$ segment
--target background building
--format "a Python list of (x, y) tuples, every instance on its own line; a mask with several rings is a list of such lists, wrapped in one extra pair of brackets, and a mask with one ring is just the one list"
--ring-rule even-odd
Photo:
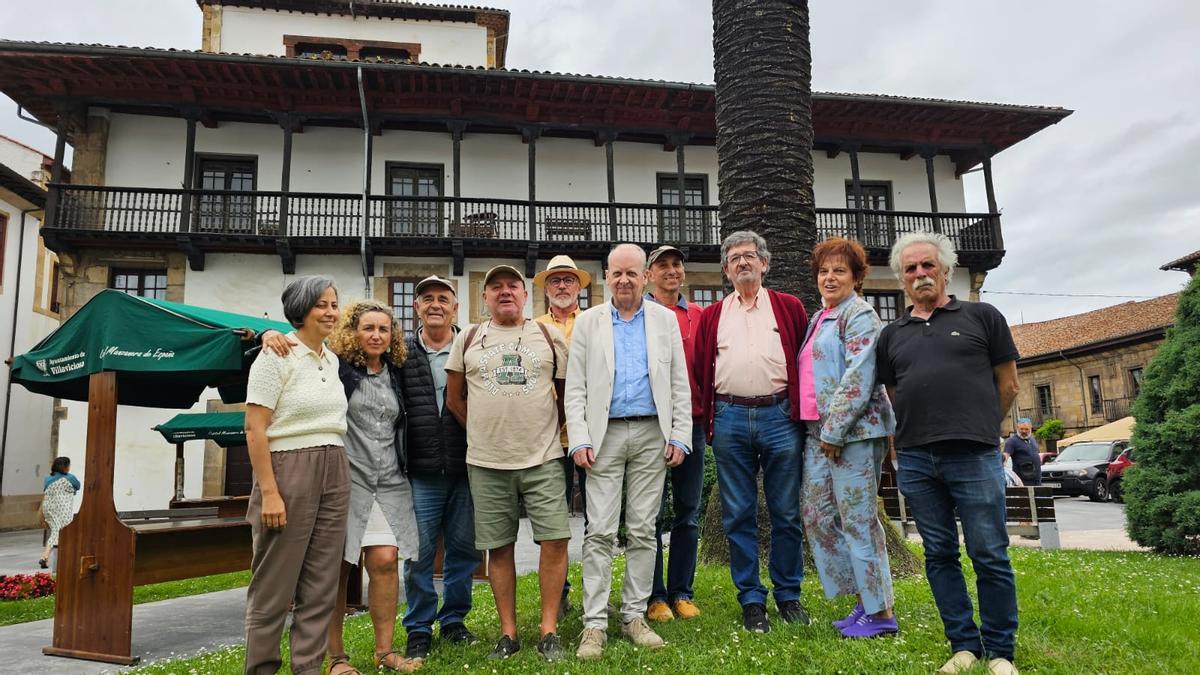
[[(0, 135), (0, 343), (6, 363), (15, 355), (27, 351), (58, 325), (58, 309), (56, 301), (57, 257), (43, 246), (39, 233), (46, 199), (45, 183), (52, 160), (38, 151)], [(31, 526), (35, 522), (42, 491), (41, 484), (55, 456), (56, 439), (51, 437), (54, 400), (9, 384), (8, 367), (0, 369), (0, 529)]]
[[(1020, 416), (1031, 418), (1035, 429), (1047, 418), (1062, 419), (1068, 436), (1129, 416), (1129, 408), (1139, 392), (1143, 370), (1165, 338), (1167, 329), (1173, 325), (1179, 294), (1175, 293), (1145, 301), (1129, 302), (1098, 310), (1047, 321), (1012, 326), (1011, 330), (1021, 356), (1017, 363), (1021, 388), (1014, 406)], [(1010, 432), (1014, 427), (1011, 411), (1004, 427)]]
[[(595, 277), (602, 273), (603, 257), (614, 242), (673, 243), (689, 255), (689, 299), (706, 305), (721, 295), (714, 87), (707, 85), (504, 69), (510, 17), (505, 10), (393, 2), (351, 3), (344, 0), (197, 0), (204, 15), (202, 52), (0, 41), (0, 89), (59, 134), (58, 158), (70, 142), (75, 160), (69, 185), (56, 175), (49, 188), (44, 238), (62, 259), (58, 298), (64, 318), (105, 287), (279, 319), (278, 293), (295, 274), (329, 273), (347, 297), (371, 295), (394, 305), (411, 328), (412, 286), (429, 273), (447, 276), (459, 287), (461, 325), (485, 319), (479, 288), (484, 271), (500, 261), (516, 265), (530, 276), (552, 255), (568, 252)], [(1005, 253), (992, 177), (990, 157), (1071, 114), (1064, 109), (856, 94), (815, 94), (815, 189), (819, 234), (853, 236), (867, 245), (875, 265), (864, 287), (886, 321), (896, 317), (906, 303), (886, 264), (886, 251), (897, 235), (918, 229), (949, 234), (961, 256), (950, 292), (972, 298)], [(169, 412), (121, 407), (118, 429), (117, 508), (162, 508), (172, 493), (172, 452), (150, 428), (170, 416)], [(187, 495), (222, 494), (232, 463), (216, 446), (188, 451)], [(987, 213), (966, 213), (962, 173), (982, 169), (989, 199)], [(82, 404), (67, 403), (59, 437), (83, 439)], [(544, 297), (534, 291), (528, 312), (544, 312)], [(603, 284), (594, 284), (584, 303), (603, 300)]]

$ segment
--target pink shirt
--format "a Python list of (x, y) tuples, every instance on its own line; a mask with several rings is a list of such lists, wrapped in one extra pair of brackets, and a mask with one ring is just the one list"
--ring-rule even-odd
[(810, 337), (800, 352), (798, 366), (800, 381), (800, 403), (801, 419), (807, 421), (816, 421), (820, 419), (816, 396), (813, 366), (812, 347), (821, 322), (831, 310), (827, 308), (822, 310), (814, 320), (814, 328)]
[(752, 303), (744, 303), (736, 291), (722, 301), (720, 319), (717, 330), (714, 384), (716, 393), (735, 396), (750, 397), (763, 396), (786, 390), (788, 384), (786, 360), (780, 335), (768, 293), (765, 288), (760, 288)]

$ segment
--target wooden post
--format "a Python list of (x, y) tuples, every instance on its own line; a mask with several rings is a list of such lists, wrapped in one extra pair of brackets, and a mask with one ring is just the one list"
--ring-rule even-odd
[(675, 151), (676, 155), (677, 188), (679, 197), (677, 243), (684, 243), (688, 241), (684, 234), (687, 210), (686, 199), (686, 183), (684, 146), (686, 141), (682, 136), (677, 139)]
[(541, 130), (534, 128), (527, 128), (522, 130), (522, 135), (527, 145), (528, 191), (528, 241), (532, 243), (538, 240), (536, 220), (536, 142)]
[(448, 126), (452, 137), (452, 168), (453, 174), (452, 185), (454, 202), (453, 209), (453, 221), (457, 227), (462, 224), (461, 203), (461, 144), (466, 126), (465, 122), (450, 122)]
[(617, 219), (617, 211), (615, 205), (614, 143), (616, 136), (615, 132), (609, 132), (604, 139), (605, 144), (606, 164), (607, 194), (609, 205), (610, 242), (614, 244), (620, 241)]
[(921, 156), (924, 158), (926, 171), (932, 221), (934, 232), (941, 233), (940, 219), (938, 215), (938, 210), (937, 199), (934, 175), (934, 158), (937, 154), (933, 149), (927, 148), (921, 152)]
[(131, 666), (139, 660), (131, 655), (132, 596), (136, 535), (116, 517), (113, 492), (117, 406), (117, 374), (108, 371), (90, 375), (89, 386), (85, 481), (81, 509), (73, 521), (60, 533), (59, 558), (55, 604), (53, 645), (43, 648), (43, 654), (95, 660)]
[(292, 119), (288, 116), (283, 123), (283, 143), (282, 166), (280, 184), (279, 224), (277, 237), (287, 237), (289, 228), (290, 194), (290, 178), (291, 172), (294, 128)]
[(192, 230), (192, 216), (194, 197), (191, 192), (195, 185), (195, 146), (197, 121), (195, 116), (188, 116), (186, 120), (186, 138), (185, 143), (184, 174), (182, 184), (185, 192), (181, 206), (180, 232), (186, 233)]
[(55, 152), (51, 172), (51, 185), (48, 191), (45, 209), (45, 225), (52, 227), (58, 226), (58, 213), (61, 194), (57, 186), (62, 179), (67, 133), (64, 117), (61, 112), (56, 132)]
[(858, 155), (858, 145), (847, 147), (852, 176), (852, 189), (854, 198), (856, 239), (866, 246), (865, 235), (865, 225), (864, 204)]

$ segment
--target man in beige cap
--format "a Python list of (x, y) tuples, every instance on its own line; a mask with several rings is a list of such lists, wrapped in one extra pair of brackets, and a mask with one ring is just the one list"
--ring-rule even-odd
[(446, 404), (467, 433), (466, 463), (474, 509), (476, 548), (489, 551), (489, 578), (500, 622), (500, 638), (489, 659), (505, 659), (520, 650), (516, 618), (516, 575), (514, 551), (519, 521), (518, 499), (523, 500), (535, 541), (541, 548), (538, 572), (541, 602), (539, 653), (552, 662), (565, 656), (557, 634), (558, 605), (567, 565), (567, 544), (571, 535), (562, 476), (559, 432), (563, 417), (562, 406), (567, 354), (563, 336), (556, 328), (525, 319), (524, 308), (527, 297), (524, 276), (510, 265), (497, 265), (485, 274), (483, 300), (491, 318), (458, 334), (446, 365), (447, 377)]
[[(569, 351), (576, 316), (580, 313), (579, 298), (582, 290), (590, 285), (591, 279), (589, 272), (578, 269), (572, 258), (566, 255), (559, 255), (552, 258), (545, 269), (534, 277), (534, 284), (544, 290), (549, 306), (549, 312), (536, 317), (536, 321), (557, 327), (563, 334)], [(586, 526), (586, 472), (575, 465), (567, 455), (567, 435), (564, 427), (559, 438), (563, 449), (563, 462), (568, 510), (571, 506), (577, 478), (583, 506)], [(558, 617), (562, 619), (571, 608), (569, 598), (571, 585), (568, 577), (564, 583)]]

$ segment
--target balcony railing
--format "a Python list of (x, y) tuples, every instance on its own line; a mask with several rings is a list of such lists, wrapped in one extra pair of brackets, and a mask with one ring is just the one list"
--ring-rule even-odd
[(1035, 430), (1043, 424), (1047, 419), (1056, 419), (1063, 420), (1058, 406), (1044, 407), (1039, 406), (1034, 408), (1023, 408), (1019, 409), (1019, 416), (1031, 419), (1031, 425)]
[(1112, 422), (1123, 418), (1129, 416), (1129, 407), (1134, 399), (1124, 397), (1123, 398), (1107, 399), (1103, 401), (1103, 407), (1104, 417), (1107, 422)]
[[(720, 243), (718, 207), (596, 202), (530, 201), (505, 199), (396, 196), (371, 196), (368, 200), (367, 235), (372, 238), (435, 238), (540, 241), (618, 241), (712, 245)], [(53, 228), (118, 233), (192, 233), (212, 235), (290, 237), (357, 237), (361, 235), (363, 198), (356, 194), (198, 190), (55, 185), (59, 193)], [(1001, 249), (998, 217), (993, 214), (931, 213), (817, 208), (818, 237), (846, 236), (858, 239), (869, 248), (886, 249), (901, 233), (939, 230), (949, 236), (959, 251), (992, 251)]]

